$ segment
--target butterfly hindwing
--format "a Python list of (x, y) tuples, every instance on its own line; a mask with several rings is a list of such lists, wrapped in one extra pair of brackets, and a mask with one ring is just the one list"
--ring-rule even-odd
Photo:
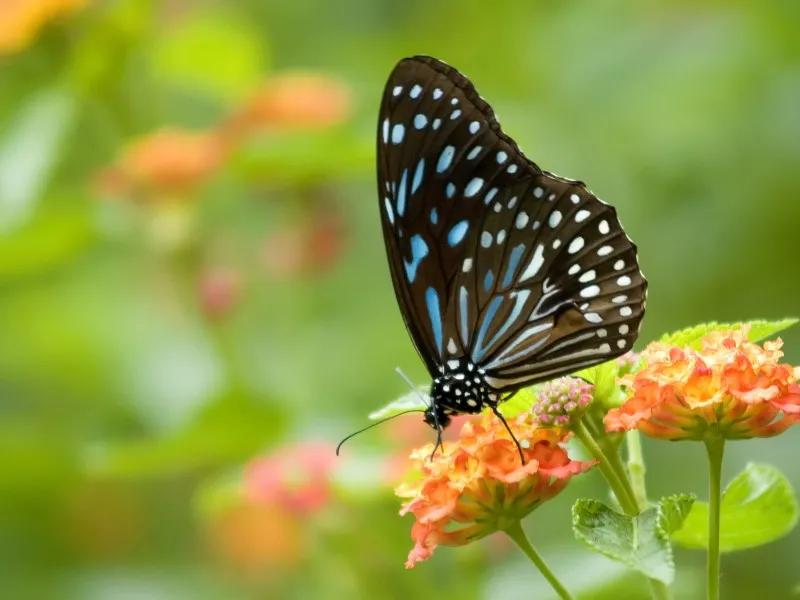
[(382, 222), (394, 287), (408, 329), (431, 374), (437, 374), (448, 360), (465, 356), (486, 370), (491, 386), (502, 392), (597, 363), (627, 351), (634, 340), (643, 311), (646, 284), (638, 268), (635, 248), (621, 228), (613, 208), (601, 202), (582, 185), (544, 172), (522, 154), (513, 140), (503, 133), (491, 109), (466, 78), (444, 63), (425, 56), (402, 60), (390, 76), (383, 96), (378, 129), (378, 169)]

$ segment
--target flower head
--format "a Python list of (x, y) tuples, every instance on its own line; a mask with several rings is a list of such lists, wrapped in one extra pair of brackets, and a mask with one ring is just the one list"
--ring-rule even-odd
[(577, 378), (563, 377), (541, 385), (537, 391), (537, 401), (532, 408), (537, 420), (542, 426), (551, 426), (566, 427), (588, 407), (592, 400), (593, 386)]
[(419, 479), (399, 486), (396, 490), (397, 495), (407, 499), (400, 514), (412, 513), (416, 519), (411, 532), (415, 545), (409, 554), (405, 567), (409, 568), (430, 557), (437, 545), (463, 545), (511, 525), (563, 489), (571, 477), (590, 468), (592, 463), (571, 460), (561, 445), (567, 434), (555, 429), (540, 429), (529, 412), (510, 421), (509, 425), (523, 448), (525, 464), (521, 463), (517, 448), (502, 423), (494, 415), (484, 415), (468, 421), (463, 426), (456, 442), (445, 442), (441, 452), (431, 458), (432, 444), (411, 452), (411, 457), (421, 474)]
[(773, 436), (782, 432), (800, 419), (800, 386), (797, 382), (800, 370), (780, 362), (782, 341), (767, 341), (762, 346), (748, 341), (748, 327), (736, 331), (712, 332), (703, 339), (699, 350), (653, 342), (642, 354), (644, 368), (620, 379), (629, 389), (629, 397), (623, 405), (608, 412), (605, 418), (605, 426), (610, 432), (637, 428), (651, 436), (670, 440), (689, 439), (699, 440), (718, 435), (731, 439)]

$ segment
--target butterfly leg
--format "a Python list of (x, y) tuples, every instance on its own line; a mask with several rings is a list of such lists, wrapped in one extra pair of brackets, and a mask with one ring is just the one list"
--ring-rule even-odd
[(490, 404), (491, 409), (495, 415), (503, 424), (510, 435), (516, 446), (521, 460), (522, 465), (526, 465), (526, 461), (520, 444), (505, 419), (502, 415), (498, 410), (496, 404)]

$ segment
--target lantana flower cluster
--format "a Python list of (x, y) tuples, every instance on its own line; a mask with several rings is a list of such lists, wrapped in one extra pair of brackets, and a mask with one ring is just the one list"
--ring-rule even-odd
[(509, 421), (509, 425), (520, 443), (525, 460), (523, 465), (516, 445), (500, 420), (492, 414), (480, 416), (466, 422), (461, 429), (457, 441), (445, 443), (441, 451), (432, 456), (433, 445), (428, 445), (412, 452), (411, 457), (422, 477), (396, 488), (397, 495), (406, 499), (400, 514), (412, 513), (416, 519), (411, 534), (415, 544), (408, 557), (405, 567), (410, 568), (430, 557), (438, 545), (463, 545), (516, 523), (544, 501), (554, 496), (564, 488), (571, 477), (590, 468), (594, 463), (571, 460), (562, 445), (568, 434), (561, 429), (540, 429), (530, 412)]
[(737, 330), (712, 332), (700, 341), (700, 350), (652, 342), (642, 354), (644, 368), (622, 378), (621, 383), (629, 388), (629, 398), (623, 405), (608, 412), (605, 418), (605, 426), (610, 432), (638, 428), (650, 436), (671, 440), (690, 439), (701, 440), (713, 436), (735, 439), (772, 436), (780, 433), (800, 420), (800, 369), (782, 362), (781, 340), (767, 341), (762, 346), (748, 341), (749, 327)]
[(538, 422), (544, 426), (551, 426), (566, 427), (586, 409), (592, 401), (593, 386), (578, 378), (563, 377), (541, 385), (537, 391), (537, 400), (532, 409)]

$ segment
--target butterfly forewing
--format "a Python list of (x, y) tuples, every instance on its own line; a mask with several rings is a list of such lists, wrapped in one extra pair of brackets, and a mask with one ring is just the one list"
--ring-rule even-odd
[(516, 144), (502, 132), (489, 105), (483, 101), (466, 78), (444, 63), (425, 56), (402, 60), (391, 75), (384, 93), (378, 125), (378, 172), (381, 214), (391, 273), (403, 317), (420, 353), (433, 376), (442, 370), (448, 359), (465, 357), (486, 370), (491, 386), (502, 392), (604, 361), (630, 349), (642, 317), (646, 284), (638, 268), (635, 248), (622, 230), (613, 208), (601, 202), (581, 184), (543, 172), (520, 152)]

